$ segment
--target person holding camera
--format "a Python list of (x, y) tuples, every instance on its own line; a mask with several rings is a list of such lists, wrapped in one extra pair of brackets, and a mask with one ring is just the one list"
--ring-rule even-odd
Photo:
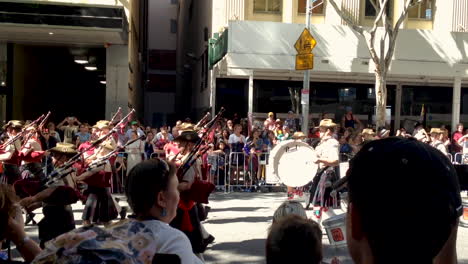
[(78, 132), (78, 128), (81, 124), (81, 122), (75, 117), (66, 117), (62, 122), (57, 125), (57, 128), (63, 131), (64, 134), (64, 138), (63, 143), (73, 143), (73, 139), (74, 135)]

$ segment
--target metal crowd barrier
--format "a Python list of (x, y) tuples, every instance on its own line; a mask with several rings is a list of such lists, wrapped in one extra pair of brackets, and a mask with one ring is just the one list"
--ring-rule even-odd
[[(112, 177), (111, 184), (111, 190), (115, 193), (114, 189), (122, 190), (125, 186), (126, 177), (129, 171), (128, 166), (128, 161), (129, 153), (125, 152), (118, 152), (116, 158), (115, 165), (114, 163), (115, 171), (112, 172), (116, 174), (116, 178)], [(147, 159), (146, 154), (147, 153), (130, 153), (130, 155), (137, 155), (137, 154), (141, 156), (142, 161), (146, 159)]]
[(228, 164), (229, 164), (227, 155), (220, 153), (216, 153), (214, 154), (209, 154), (207, 157), (207, 163), (209, 166), (208, 177), (208, 181), (215, 184), (217, 190), (221, 190), (225, 192), (229, 191), (227, 187), (228, 186), (227, 181)]
[(264, 181), (266, 174), (266, 166), (268, 163), (268, 158), (269, 152), (252, 153), (249, 155), (243, 152), (231, 152), (229, 156), (229, 168), (228, 175), (227, 179), (229, 187), (229, 191), (236, 189), (240, 189), (245, 188), (247, 191), (256, 184)]

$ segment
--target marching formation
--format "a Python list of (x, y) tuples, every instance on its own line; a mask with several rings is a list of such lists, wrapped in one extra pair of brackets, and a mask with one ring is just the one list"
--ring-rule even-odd
[[(26, 217), (25, 224), (38, 224), (40, 248), (44, 249), (49, 241), (77, 228), (71, 205), (79, 201), (85, 205), (81, 219), (84, 227), (93, 226), (108, 226), (119, 217), (125, 220), (128, 208), (119, 206), (118, 200), (112, 194), (113, 184), (118, 189), (125, 188), (129, 204), (133, 210), (129, 218), (138, 218), (139, 216), (128, 196), (132, 183), (130, 176), (143, 159), (147, 159), (176, 165), (178, 183), (177, 190), (180, 195), (176, 213), (169, 223), (173, 227), (183, 232), (189, 239), (193, 252), (203, 259), (201, 254), (214, 239), (203, 227), (199, 219), (205, 219), (209, 208), (205, 208), (201, 203), (208, 203), (208, 197), (216, 186), (201, 179), (200, 164), (200, 157), (209, 151), (210, 137), (224, 110), (212, 119), (207, 115), (196, 125), (185, 122), (177, 126), (178, 135), (161, 146), (167, 152), (160, 158), (153, 155), (142, 158), (139, 145), (135, 154), (139, 157), (132, 161), (131, 147), (153, 137), (149, 133), (145, 135), (132, 119), (133, 109), (123, 118), (120, 108), (112, 119), (98, 121), (92, 128), (92, 133), (78, 132), (75, 125), (82, 125), (75, 117), (67, 118), (57, 126), (64, 132), (64, 141), (59, 143), (54, 126), (45, 127), (51, 113), (43, 115), (33, 122), (24, 122), (16, 120), (9, 121), (4, 127), (3, 143), (1, 149), (0, 160), (3, 164), (3, 172), (1, 177), (2, 189), (14, 191), (16, 197), (20, 199), (18, 203)], [(117, 174), (117, 161), (122, 151), (127, 151), (126, 162), (127, 175), (120, 179)], [(35, 223), (33, 211), (42, 207), (43, 217), (39, 223)], [(161, 143), (168, 134), (162, 131), (158, 136)], [(163, 209), (162, 218), (169, 214)], [(125, 129), (129, 123), (131, 128), (126, 132)], [(158, 193), (150, 191), (150, 196)]]

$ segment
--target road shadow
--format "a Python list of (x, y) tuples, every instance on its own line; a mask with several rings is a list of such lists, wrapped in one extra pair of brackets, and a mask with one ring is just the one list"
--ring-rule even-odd
[(229, 207), (225, 208), (213, 208), (209, 211), (212, 212), (223, 212), (227, 211), (244, 212), (248, 212), (255, 211), (263, 209), (269, 209), (269, 207)]
[(226, 219), (209, 219), (205, 221), (205, 223), (210, 224), (225, 224), (243, 222), (251, 223), (262, 222), (267, 222), (271, 221), (273, 217), (271, 216), (266, 217), (260, 216), (258, 217), (242, 217)]
[[(237, 263), (247, 263), (244, 261), (235, 261), (235, 256), (238, 255), (256, 257), (262, 259), (257, 261), (253, 260), (249, 260), (248, 263), (265, 263), (264, 257), (265, 255), (265, 239), (252, 239), (238, 242), (230, 242), (216, 243), (209, 248), (209, 250), (216, 251), (220, 252), (220, 251), (224, 252), (230, 257), (229, 261), (224, 260), (223, 262), (226, 262), (234, 264)], [(209, 251), (204, 256), (207, 263), (216, 263), (221, 262), (221, 260), (209, 254)]]

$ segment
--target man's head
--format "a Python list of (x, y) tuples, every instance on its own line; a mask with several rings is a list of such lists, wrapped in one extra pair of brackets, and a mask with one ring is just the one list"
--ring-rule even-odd
[(457, 124), (457, 130), (458, 132), (463, 133), (464, 129), (464, 125), (462, 123), (458, 123), (460, 124)]
[(336, 126), (336, 124), (330, 119), (323, 119), (320, 123), (319, 128), (320, 138), (323, 138), (327, 136), (332, 136), (335, 130)]
[(230, 127), (234, 126), (233, 125), (233, 121), (232, 120), (228, 120), (227, 122), (227, 126)]
[(347, 173), (349, 194), (349, 204), (347, 216), (347, 240), (350, 253), (356, 263), (401, 263), (402, 258), (407, 263), (432, 263), (432, 259), (437, 255), (456, 226), (462, 209), (461, 205), (460, 190), (456, 173), (450, 161), (438, 150), (426, 144), (410, 139), (392, 138), (368, 142), (350, 163), (350, 167)]
[(236, 124), (234, 127), (234, 133), (239, 134), (242, 132), (242, 126), (240, 124)]
[(288, 117), (289, 119), (293, 119), (294, 117), (294, 112), (290, 110), (289, 112), (288, 110)]
[(81, 133), (88, 133), (88, 125), (86, 124), (81, 124), (79, 128)]
[(345, 109), (346, 113), (348, 114), (352, 114), (352, 107), (351, 106), (347, 106)]
[(323, 255), (322, 254), (322, 233), (318, 224), (301, 216), (295, 214), (291, 214), (281, 218), (273, 224), (268, 235), (266, 243), (266, 264), (287, 263), (321, 263)]
[(440, 137), (442, 133), (441, 129), (437, 128), (432, 128), (430, 131), (430, 136), (432, 141), (439, 141), (440, 139)]

